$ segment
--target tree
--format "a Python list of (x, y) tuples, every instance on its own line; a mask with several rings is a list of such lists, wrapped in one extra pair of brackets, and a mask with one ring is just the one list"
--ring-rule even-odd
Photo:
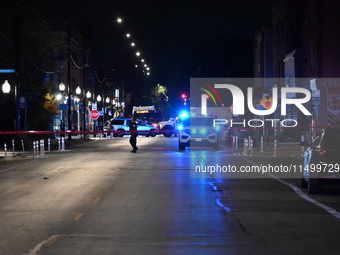
[[(45, 96), (48, 92), (53, 93), (53, 87), (49, 84), (44, 83), (44, 79), (48, 72), (53, 72), (57, 70), (52, 58), (52, 53), (56, 51), (62, 52), (65, 48), (64, 33), (52, 30), (46, 18), (34, 9), (27, 6), (20, 6), (19, 10), (13, 5), (6, 5), (5, 8), (1, 8), (0, 13), (1, 17), (0, 22), (1, 31), (0, 38), (0, 52), (2, 52), (0, 59), (0, 66), (6, 68), (14, 68), (15, 64), (15, 55), (18, 54), (18, 65), (21, 88), (20, 92), (22, 97), (27, 99), (27, 129), (45, 130), (49, 128), (53, 116), (44, 106), (46, 100)], [(11, 130), (13, 127), (12, 123), (1, 123), (0, 129), (4, 129)], [(15, 76), (10, 77), (13, 85), (15, 84)], [(6, 111), (6, 105), (4, 105), (4, 110), (0, 112), (2, 116)], [(15, 119), (14, 115), (11, 119)]]

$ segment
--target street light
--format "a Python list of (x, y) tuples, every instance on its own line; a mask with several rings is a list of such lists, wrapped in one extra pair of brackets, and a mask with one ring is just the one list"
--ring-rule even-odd
[(89, 90), (86, 94), (86, 96), (89, 100), (90, 99), (92, 95), (91, 94)]
[(8, 94), (10, 91), (11, 86), (10, 85), (8, 82), (8, 80), (5, 80), (2, 86), (2, 89), (3, 93)]
[(78, 86), (76, 89), (76, 94), (79, 95), (81, 94), (81, 88)]
[(65, 91), (66, 86), (62, 83), (60, 83), (59, 86), (59, 90), (63, 92), (64, 91)]
[(97, 97), (97, 101), (100, 102), (101, 100), (101, 96), (99, 94)]
[[(73, 99), (78, 103), (76, 103), (77, 105), (77, 130), (80, 131), (80, 122), (81, 124), (80, 115), (80, 99), (78, 96)], [(81, 89), (78, 85), (76, 89), (76, 94), (79, 95), (81, 94)]]

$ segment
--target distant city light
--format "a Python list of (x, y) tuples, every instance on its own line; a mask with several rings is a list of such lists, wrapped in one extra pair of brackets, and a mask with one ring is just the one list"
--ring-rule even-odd
[(120, 23), (122, 23), (122, 19), (121, 18), (117, 18), (117, 22)]
[(130, 38), (128, 37), (130, 37), (132, 36), (128, 33), (127, 32), (126, 37)]
[(134, 41), (133, 43), (132, 41), (131, 46), (134, 47), (135, 45)]
[(136, 56), (140, 56), (141, 53), (140, 52), (136, 52)]

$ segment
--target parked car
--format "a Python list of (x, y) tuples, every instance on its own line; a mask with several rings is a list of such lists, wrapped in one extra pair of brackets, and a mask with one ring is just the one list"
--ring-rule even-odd
[[(115, 131), (113, 136), (117, 136), (122, 137), (126, 134), (129, 134), (129, 126), (131, 122), (130, 118), (117, 118), (112, 120), (111, 119), (111, 123), (112, 131)], [(149, 125), (142, 120), (138, 119), (136, 120), (137, 124), (137, 131), (139, 135), (145, 135), (146, 137), (150, 136), (155, 137), (157, 133), (157, 128), (156, 128), (151, 125)]]
[(176, 127), (176, 122), (177, 124), (178, 120), (172, 118), (167, 121), (162, 121), (158, 123), (159, 130), (161, 130), (161, 133), (166, 137), (171, 137), (174, 133), (176, 136), (177, 132)]
[(320, 193), (322, 186), (331, 185), (339, 185), (340, 183), (340, 128), (328, 128), (320, 131), (317, 135), (312, 142), (301, 142), (301, 146), (308, 146), (308, 147), (303, 154), (303, 163), (302, 167), (303, 172), (301, 182), (301, 186), (304, 188), (308, 188), (308, 194), (315, 194)]
[(190, 147), (192, 145), (210, 146), (215, 149), (219, 149), (219, 131), (214, 127), (213, 118), (211, 117), (194, 117), (185, 120), (178, 126), (179, 132), (179, 150), (185, 150), (186, 147)]

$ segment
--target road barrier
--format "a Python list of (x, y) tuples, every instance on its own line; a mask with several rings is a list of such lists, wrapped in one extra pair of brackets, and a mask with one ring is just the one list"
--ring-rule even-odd
[(276, 157), (277, 155), (277, 141), (275, 138), (274, 143), (274, 153), (273, 157)]
[(15, 143), (13, 138), (12, 140), (12, 153), (14, 157), (15, 155)]
[(26, 151), (24, 149), (24, 143), (23, 139), (21, 139), (22, 151), (22, 152)]
[(4, 146), (5, 156), (5, 160), (7, 160), (7, 145), (5, 142)]
[(244, 156), (248, 156), (248, 139), (246, 138), (244, 138), (244, 150), (243, 154)]
[(38, 157), (38, 154), (36, 150), (37, 150), (37, 148), (36, 141), (33, 141), (33, 154), (34, 158)]

